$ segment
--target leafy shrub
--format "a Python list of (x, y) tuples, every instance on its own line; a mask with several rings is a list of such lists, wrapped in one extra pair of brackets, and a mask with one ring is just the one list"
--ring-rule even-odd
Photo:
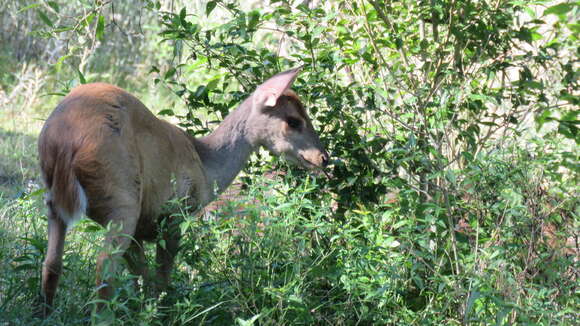
[[(186, 105), (183, 110), (167, 105), (159, 113), (180, 120), (180, 125), (196, 135), (206, 134), (265, 78), (283, 69), (305, 65), (294, 87), (308, 106), (309, 113), (334, 159), (329, 178), (295, 170), (274, 159), (265, 164), (250, 164), (242, 180), (248, 185), (239, 198), (205, 218), (187, 216), (182, 228), (185, 237), (174, 278), (176, 287), (159, 300), (148, 298), (131, 287), (131, 275), (122, 276), (123, 285), (110, 305), (112, 313), (84, 320), (82, 312), (92, 306), (72, 307), (65, 304), (90, 298), (91, 272), (66, 282), (60, 293), (75, 292), (73, 297), (58, 296), (63, 312), (52, 317), (56, 323), (103, 322), (178, 324), (325, 324), (542, 325), (573, 325), (580, 303), (577, 296), (578, 228), (578, 143), (576, 50), (578, 4), (574, 2), (436, 1), (305, 1), (296, 7), (290, 1), (273, 1), (258, 7), (235, 1), (207, 1), (203, 9), (175, 1), (175, 8), (152, 0), (144, 2), (148, 18), (158, 14), (160, 44), (149, 44), (164, 60), (149, 59), (151, 81), (159, 89), (168, 89)], [(40, 230), (18, 241), (22, 230), (6, 222), (0, 231), (13, 242), (2, 242), (2, 248), (27, 247), (25, 252), (2, 251), (1, 261), (7, 268), (0, 288), (10, 294), (0, 308), (9, 311), (6, 320), (13, 321), (19, 306), (31, 301), (39, 278), (29, 277), (29, 286), (12, 296), (21, 271), (38, 267), (43, 249)], [(66, 258), (70, 270), (92, 271), (96, 246), (88, 244), (102, 232), (86, 226), (72, 236)], [(88, 10), (95, 16), (82, 31), (68, 31), (116, 43), (111, 4), (98, 2)], [(61, 62), (70, 63), (79, 82), (89, 80), (107, 66), (98, 64), (106, 45), (93, 52), (95, 64), (80, 65), (79, 53), (72, 51)], [(38, 199), (32, 197), (5, 207), (3, 221), (13, 221), (24, 214), (33, 220), (40, 212), (27, 210)], [(260, 176), (274, 168), (286, 172), (275, 180)], [(44, 36), (53, 37), (59, 28), (45, 22)], [(79, 285), (87, 291), (71, 291)]]

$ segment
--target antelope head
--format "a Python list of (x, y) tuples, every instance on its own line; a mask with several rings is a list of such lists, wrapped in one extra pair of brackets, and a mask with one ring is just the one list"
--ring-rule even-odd
[(299, 98), (290, 88), (300, 69), (299, 68), (276, 74), (258, 87), (252, 96), (253, 105), (249, 119), (250, 124), (249, 128), (254, 144), (263, 146), (275, 155), (279, 155), (291, 162), (308, 169), (321, 169), (328, 164), (329, 156), (322, 145), (319, 138), (305, 109)]

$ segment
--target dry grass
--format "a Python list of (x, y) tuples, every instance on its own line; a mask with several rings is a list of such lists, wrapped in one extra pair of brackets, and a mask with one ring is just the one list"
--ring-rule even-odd
[(0, 89), (0, 156), (4, 159), (0, 160), (0, 193), (2, 197), (8, 199), (16, 197), (33, 189), (40, 187), (37, 168), (36, 143), (36, 138), (41, 128), (44, 116), (46, 116), (47, 109), (54, 101), (51, 97), (43, 95), (43, 89), (46, 83), (47, 77), (40, 68), (30, 65), (24, 65), (18, 75), (18, 80), (13, 87), (7, 90)]

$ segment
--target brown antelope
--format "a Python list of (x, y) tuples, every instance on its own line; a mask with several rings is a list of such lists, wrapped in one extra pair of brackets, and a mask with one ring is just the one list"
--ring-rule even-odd
[(66, 230), (84, 214), (108, 229), (104, 248), (97, 261), (97, 284), (100, 299), (109, 299), (113, 290), (111, 277), (120, 256), (124, 257), (131, 273), (148, 279), (142, 242), (164, 239), (164, 245), (157, 244), (156, 259), (158, 268), (154, 283), (158, 291), (167, 287), (179, 240), (178, 224), (162, 206), (171, 198), (186, 198), (187, 207), (200, 208), (210, 202), (230, 184), (246, 163), (251, 153), (263, 146), (276, 155), (281, 155), (305, 168), (318, 169), (327, 165), (328, 157), (298, 97), (290, 88), (299, 71), (295, 69), (275, 75), (261, 85), (208, 136), (197, 139), (171, 124), (157, 118), (136, 98), (122, 89), (103, 83), (86, 84), (76, 87), (60, 103), (46, 121), (39, 138), (39, 157), (42, 176), (47, 188), (46, 203), (48, 207), (48, 246), (42, 272), (42, 292), (45, 316), (50, 312), (62, 267), (62, 259)]

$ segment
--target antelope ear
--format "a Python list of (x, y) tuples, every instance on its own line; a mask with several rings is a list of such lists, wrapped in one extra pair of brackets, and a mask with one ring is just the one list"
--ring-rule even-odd
[(290, 88), (301, 68), (299, 67), (275, 75), (259, 86), (254, 93), (254, 108), (274, 107), (276, 104), (278, 99), (284, 92)]

